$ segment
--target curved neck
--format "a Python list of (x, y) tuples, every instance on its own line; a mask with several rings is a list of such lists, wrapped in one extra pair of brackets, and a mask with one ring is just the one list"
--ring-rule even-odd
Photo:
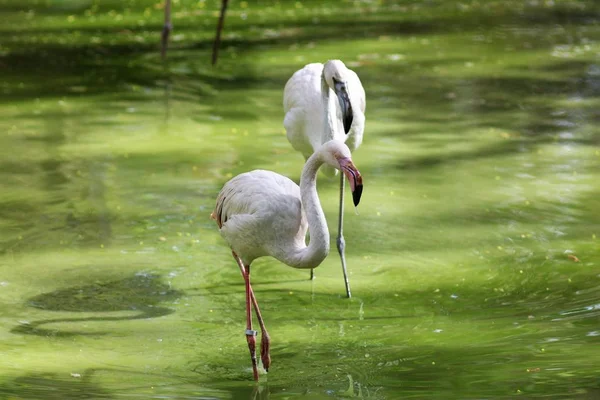
[(324, 108), (323, 117), (323, 127), (322, 131), (321, 144), (331, 140), (335, 138), (335, 134), (338, 126), (338, 120), (336, 102), (335, 93), (331, 96), (332, 91), (330, 88), (325, 79), (324, 73), (322, 74), (321, 83), (322, 103)]
[(304, 243), (304, 237), (302, 243), (296, 243), (293, 249), (288, 249), (282, 254), (281, 261), (295, 268), (315, 268), (325, 259), (329, 252), (330, 248), (330, 237), (326, 220), (318, 196), (316, 182), (318, 170), (323, 163), (320, 159), (318, 151), (312, 155), (307, 161), (303, 169), (300, 181), (301, 200), (303, 209), (307, 218), (310, 237), (308, 246)]

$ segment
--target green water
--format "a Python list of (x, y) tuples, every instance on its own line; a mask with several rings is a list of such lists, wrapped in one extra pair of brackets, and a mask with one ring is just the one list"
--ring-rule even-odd
[[(11, 399), (163, 398), (379, 398), (494, 399), (531, 398), (595, 399), (600, 397), (600, 5), (594, 1), (281, 1), (231, 2), (218, 67), (209, 65), (217, 8), (216, 1), (173, 1), (174, 31), (166, 65), (161, 62), (158, 45), (162, 21), (161, 1), (116, 1), (0, 0), (0, 317), (0, 397)], [(366, 184), (358, 215), (346, 204), (346, 245), (353, 299), (345, 299), (339, 260), (334, 250), (317, 271), (317, 280), (268, 258), (254, 262), (253, 286), (272, 338), (272, 368), (255, 387), (244, 333), (244, 287), (239, 271), (209, 215), (220, 187), (229, 177), (254, 168), (272, 169), (297, 181), (304, 159), (290, 147), (283, 130), (282, 91), (288, 77), (307, 62), (341, 58), (360, 75), (367, 94), (366, 130), (363, 144), (353, 156)], [(332, 233), (336, 233), (337, 181), (321, 177), (319, 191)]]

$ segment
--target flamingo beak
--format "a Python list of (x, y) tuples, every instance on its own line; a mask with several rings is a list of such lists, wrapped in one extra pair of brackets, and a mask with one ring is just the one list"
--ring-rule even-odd
[(341, 82), (333, 79), (334, 83), (334, 90), (338, 98), (342, 113), (342, 119), (345, 133), (348, 134), (350, 130), (353, 120), (353, 112), (351, 102), (350, 102), (348, 90), (346, 82)]
[(360, 201), (363, 189), (362, 177), (360, 173), (353, 163), (351, 159), (345, 157), (339, 159), (340, 168), (346, 177), (350, 185), (353, 197), (353, 203), (357, 207)]

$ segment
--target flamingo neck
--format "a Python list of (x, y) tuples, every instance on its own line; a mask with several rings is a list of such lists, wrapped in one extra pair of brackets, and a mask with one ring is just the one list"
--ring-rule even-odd
[[(327, 83), (323, 73), (321, 81), (321, 92), (323, 97), (322, 101), (324, 108), (323, 130), (322, 131), (321, 144), (336, 138), (339, 126), (339, 122), (341, 119), (341, 113), (338, 117), (338, 108), (336, 104), (336, 95)], [(343, 139), (344, 138), (337, 138), (343, 140)]]
[(329, 252), (330, 248), (330, 237), (326, 220), (318, 196), (316, 183), (318, 170), (323, 163), (318, 152), (315, 152), (307, 161), (303, 169), (300, 181), (301, 200), (303, 209), (306, 214), (310, 236), (309, 244), (302, 243), (298, 243), (283, 255), (281, 261), (295, 268), (315, 268), (325, 259)]

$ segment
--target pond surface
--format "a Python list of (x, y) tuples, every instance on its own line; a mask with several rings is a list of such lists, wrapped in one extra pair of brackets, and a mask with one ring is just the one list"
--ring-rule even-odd
[[(452, 398), (487, 399), (539, 398), (596, 399), (600, 395), (600, 5), (594, 1), (233, 1), (229, 9), (218, 67), (209, 64), (218, 4), (214, 1), (173, 1), (174, 32), (166, 63), (161, 62), (158, 44), (162, 21), (162, 1), (0, 1), (0, 114), (0, 397), (13, 399), (156, 398), (166, 399), (235, 398)], [(210, 216), (218, 190), (232, 176), (255, 168), (272, 169), (297, 181), (304, 161), (288, 144), (283, 127), (282, 93), (286, 80), (305, 63), (340, 58), (359, 74), (367, 93), (366, 138), (353, 157), (365, 180), (365, 192), (356, 216), (347, 197), (345, 231), (353, 298), (347, 300), (335, 249), (316, 271), (317, 280), (267, 257), (253, 265), (253, 285), (272, 338), (272, 367), (257, 387), (253, 383), (244, 332), (244, 285), (236, 265)], [(336, 233), (337, 181), (320, 177), (319, 191), (332, 233)]]

